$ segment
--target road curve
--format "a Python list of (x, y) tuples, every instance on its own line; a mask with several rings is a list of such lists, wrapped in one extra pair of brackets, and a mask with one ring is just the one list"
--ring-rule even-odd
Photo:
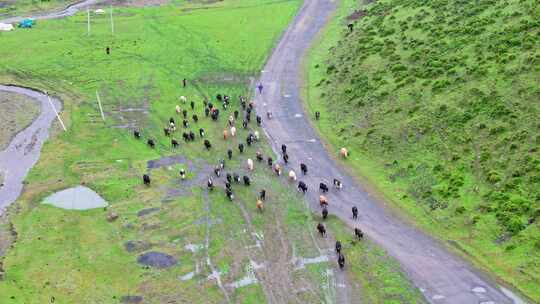
[[(352, 227), (360, 227), (373, 240), (387, 250), (389, 254), (398, 260), (411, 281), (422, 291), (427, 301), (431, 303), (486, 304), (514, 302), (503, 293), (496, 284), (474, 269), (470, 264), (446, 250), (440, 243), (394, 216), (357, 184), (326, 151), (304, 112), (301, 101), (302, 73), (301, 61), (316, 35), (326, 23), (335, 9), (335, 3), (330, 0), (309, 0), (304, 2), (303, 6), (275, 49), (262, 72), (260, 80), (264, 86), (263, 94), (255, 93), (257, 111), (262, 117), (266, 117), (266, 111), (272, 111), (274, 119), (264, 121), (263, 126), (276, 153), (280, 153), (282, 144), (286, 144), (290, 159), (290, 166), (299, 172), (299, 162), (305, 162), (309, 168), (309, 175), (299, 177), (308, 184), (310, 190), (306, 196), (312, 208), (319, 213), (318, 198), (318, 184), (323, 181), (330, 186), (334, 177), (340, 178), (345, 187), (340, 190), (331, 190), (328, 196), (330, 203), (329, 212), (338, 216)], [(351, 208), (354, 204), (359, 207), (360, 214), (359, 220), (355, 221), (351, 219)]]
[[(16, 134), (6, 149), (0, 152), (0, 169), (4, 174), (3, 186), (0, 186), (0, 216), (4, 212), (6, 207), (18, 198), (23, 188), (23, 182), (30, 169), (35, 165), (39, 158), (41, 149), (43, 144), (49, 136), (49, 129), (56, 115), (49, 102), (47, 95), (41, 92), (34, 90), (20, 87), (0, 85), (0, 91), (25, 95), (36, 100), (40, 103), (40, 112), (38, 117), (25, 129)], [(62, 109), (62, 105), (60, 101), (52, 97), (51, 100), (58, 112)]]
[(6, 18), (7, 19), (0, 20), (0, 23), (16, 23), (22, 21), (23, 19), (30, 18), (37, 20), (48, 19), (54, 19), (66, 17), (71, 16), (75, 14), (80, 10), (97, 3), (101, 0), (82, 0), (84, 1), (77, 2), (73, 4), (69, 5), (60, 11), (47, 13), (45, 14), (34, 15), (23, 17), (22, 16)]

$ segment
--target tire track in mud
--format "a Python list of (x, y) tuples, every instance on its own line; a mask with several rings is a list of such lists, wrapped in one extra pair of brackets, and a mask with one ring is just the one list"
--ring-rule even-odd
[(211, 215), (211, 201), (206, 190), (203, 190), (203, 199), (205, 203), (206, 219), (205, 245), (206, 255), (206, 262), (211, 271), (211, 275), (216, 281), (219, 288), (223, 294), (227, 303), (231, 303), (231, 301), (228, 293), (221, 281), (220, 273), (216, 269), (211, 260), (209, 251), (210, 239)]

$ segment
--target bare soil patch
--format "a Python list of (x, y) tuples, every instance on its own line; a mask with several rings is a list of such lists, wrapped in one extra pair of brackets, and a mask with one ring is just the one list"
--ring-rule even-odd
[(40, 106), (37, 101), (23, 95), (5, 92), (0, 92), (0, 151), (5, 149), (13, 137), (20, 131), (26, 128), (38, 115), (40, 111)]

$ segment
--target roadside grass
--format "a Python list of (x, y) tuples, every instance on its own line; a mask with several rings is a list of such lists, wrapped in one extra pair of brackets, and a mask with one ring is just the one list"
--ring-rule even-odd
[[(321, 112), (321, 119), (313, 123), (327, 141), (329, 150), (337, 156), (339, 147), (347, 147), (352, 153), (348, 161), (341, 161), (356, 176), (372, 186), (376, 192), (419, 226), (445, 240), (450, 247), (473, 260), (478, 266), (495, 274), (499, 280), (516, 288), (534, 301), (540, 300), (539, 269), (540, 228), (538, 224), (538, 141), (536, 137), (538, 109), (537, 104), (538, 54), (533, 46), (537, 44), (538, 25), (532, 22), (538, 14), (532, 1), (509, 1), (492, 6), (482, 2), (469, 2), (466, 7), (454, 4), (444, 7), (417, 1), (379, 1), (375, 4), (356, 6), (355, 1), (342, 1), (336, 16), (311, 51), (306, 61), (306, 108), (309, 113)], [(356, 22), (354, 33), (348, 33), (346, 19), (355, 8), (367, 15)], [(473, 32), (484, 38), (473, 38)], [(426, 78), (423, 73), (435, 73)]]
[[(0, 107), (3, 111), (0, 111), (0, 151), (4, 150), (8, 145), (12, 138), (19, 132), (27, 127), (38, 115), (40, 111), (40, 107), (38, 103), (31, 99), (20, 95), (6, 92), (0, 92)], [(1, 176), (0, 178), (0, 184), (1, 182)]]

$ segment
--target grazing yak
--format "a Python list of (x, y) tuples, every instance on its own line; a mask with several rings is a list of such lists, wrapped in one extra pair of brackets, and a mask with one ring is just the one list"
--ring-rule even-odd
[(236, 136), (236, 131), (237, 133), (236, 127), (232, 126), (230, 129), (231, 136), (234, 137)]
[(207, 150), (210, 150), (212, 146), (209, 140), (205, 139), (204, 141), (204, 145)]
[(238, 146), (239, 152), (242, 153), (243, 153), (244, 149), (244, 146), (241, 142)]
[(273, 163), (273, 159), (270, 157), (268, 157), (267, 162), (268, 166), (271, 167), (272, 167)]
[(178, 148), (179, 144), (179, 142), (175, 139), (171, 139), (171, 144), (173, 148)]
[(143, 183), (148, 186), (150, 185), (151, 181), (150, 176), (148, 174), (144, 174), (143, 177)]
[(326, 233), (326, 230), (323, 224), (322, 223), (318, 223), (317, 228), (318, 232), (320, 233), (322, 237), (324, 237)]
[(133, 134), (136, 139), (140, 139), (141, 137), (141, 135), (139, 131), (138, 130), (134, 130), (136, 131), (133, 131)]
[(247, 159), (247, 167), (249, 171), (253, 171), (254, 169), (254, 164), (252, 160), (251, 159)]
[(262, 162), (263, 158), (262, 153), (259, 149), (256, 153), (256, 158), (258, 162)]
[(358, 208), (355, 206), (353, 206), (352, 209), (353, 219), (357, 219), (358, 215)]
[(301, 180), (298, 184), (298, 189), (302, 191), (305, 194), (307, 192), (308, 188), (306, 184), (302, 181)]
[(232, 191), (233, 190), (227, 189), (226, 190), (226, 195), (231, 202), (234, 198), (234, 195)]
[(308, 168), (306, 164), (302, 163), (301, 162), (300, 167), (301, 171), (303, 175), (306, 175), (308, 171)]
[(181, 109), (179, 105), (176, 105), (175, 110), (178, 115), (181, 113)]
[(250, 186), (250, 182), (251, 184), (249, 177), (247, 176), (243, 176), (243, 181), (245, 186)]
[(341, 253), (339, 253), (338, 260), (338, 264), (341, 270), (342, 269), (343, 269), (345, 265), (345, 258), (343, 254)]
[(260, 127), (262, 123), (262, 118), (261, 117), (257, 115), (256, 118), (257, 123)]
[(344, 147), (340, 149), (340, 155), (342, 158), (346, 158), (350, 155), (349, 154), (348, 150)]
[(205, 135), (205, 130), (202, 128), (200, 128), (199, 131), (200, 137), (204, 137)]
[(266, 197), (266, 190), (264, 189), (262, 189), (259, 194), (259, 198), (263, 201), (265, 201)]
[(148, 139), (147, 143), (150, 148), (154, 148), (155, 147), (155, 143), (154, 140), (150, 139)]
[(333, 184), (336, 189), (341, 189), (342, 187), (342, 185), (341, 181), (335, 178), (333, 180)]
[(364, 236), (364, 235), (360, 228), (355, 228), (354, 231), (355, 236), (359, 239), (357, 240), (361, 240)]
[(198, 116), (195, 114), (192, 115), (192, 119), (196, 124), (198, 121)]
[(285, 154), (286, 154), (287, 150), (287, 146), (284, 144), (282, 144), (281, 147), (282, 153)]
[(328, 210), (325, 206), (322, 211), (322, 217), (324, 221), (327, 217), (328, 215)]
[(320, 195), (319, 198), (319, 202), (321, 207), (323, 207), (323, 208), (328, 206), (328, 200), (324, 195)]
[(223, 130), (223, 139), (226, 140), (227, 140), (228, 136), (228, 132), (225, 128), (225, 130)]
[(232, 159), (232, 155), (233, 151), (230, 149), (227, 150), (228, 159), (231, 160)]
[(264, 208), (264, 205), (262, 200), (257, 200), (256, 202), (256, 206), (258, 210), (258, 211), (262, 213)]
[(214, 189), (214, 185), (212, 180), (210, 177), (207, 182), (207, 186), (209, 190), (213, 190)]
[(282, 171), (282, 170), (280, 165), (276, 163), (274, 167), (274, 172), (279, 176), (281, 175)]
[(342, 245), (340, 241), (338, 239), (335, 244), (335, 247), (336, 253), (340, 254), (341, 253)]
[(295, 172), (292, 170), (290, 170), (288, 175), (290, 180), (292, 181), (296, 181), (297, 177)]
[(236, 183), (240, 183), (241, 180), (239, 174), (235, 173), (233, 174), (233, 178)]
[(283, 156), (283, 161), (284, 159), (285, 164), (288, 164), (289, 161), (289, 157), (287, 153), (286, 152)]
[(320, 183), (319, 190), (323, 193), (325, 193), (329, 191), (329, 190), (327, 185), (323, 183)]
[(181, 103), (186, 103), (187, 101), (187, 97), (185, 96), (180, 96), (179, 99)]
[(183, 169), (180, 169), (180, 173), (179, 171), (181, 179), (184, 180), (186, 177), (186, 173), (185, 169), (181, 168)]

